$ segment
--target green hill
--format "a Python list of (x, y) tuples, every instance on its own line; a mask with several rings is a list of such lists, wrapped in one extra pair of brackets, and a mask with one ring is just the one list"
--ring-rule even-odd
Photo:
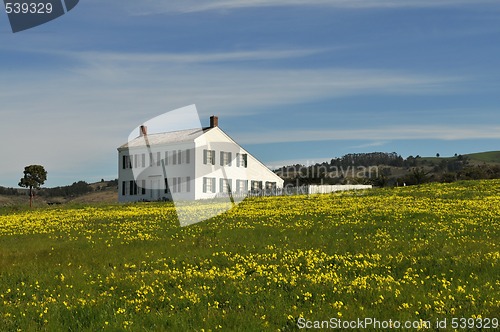
[[(39, 206), (56, 205), (72, 202), (77, 203), (112, 203), (117, 202), (117, 196), (118, 194), (116, 181), (104, 181), (88, 184), (86, 182), (80, 181), (73, 184), (74, 185), (52, 188), (43, 188), (37, 191), (33, 203), (35, 207)], [(29, 202), (29, 198), (26, 192), (23, 192), (23, 189), (14, 188), (14, 194), (11, 188), (5, 188), (0, 186), (0, 207), (24, 207)]]
[[(467, 154), (462, 155), (463, 157), (467, 157), (469, 161), (475, 164), (481, 163), (481, 164), (485, 163), (500, 164), (500, 151), (489, 151), (487, 152), (483, 152)], [(440, 156), (442, 157), (420, 157), (420, 161), (434, 162), (442, 160), (450, 160), (456, 158), (455, 156), (450, 157)]]
[(466, 156), (471, 159), (470, 160), (478, 162), (492, 163), (496, 163), (500, 164), (500, 151), (489, 151), (491, 152), (486, 152), (467, 154)]

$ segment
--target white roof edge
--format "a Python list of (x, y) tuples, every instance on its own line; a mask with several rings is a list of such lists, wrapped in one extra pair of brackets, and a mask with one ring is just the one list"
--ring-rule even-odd
[[(165, 146), (188, 142), (194, 142), (196, 138), (203, 135), (212, 128), (208, 127), (202, 128), (194, 128), (188, 129), (169, 132), (147, 134), (148, 138), (152, 141), (150, 145), (159, 146)], [(145, 144), (141, 144), (129, 146), (130, 143), (141, 137), (142, 136), (138, 136), (130, 141), (118, 147), (117, 150), (121, 151), (129, 149), (141, 148), (146, 146)], [(180, 139), (167, 141), (154, 142), (159, 137), (170, 135), (174, 137), (176, 133), (180, 133)], [(187, 134), (195, 136), (192, 137), (187, 137)]]
[[(226, 133), (221, 129), (218, 127), (214, 127), (213, 129), (217, 128), (225, 137), (238, 146), (247, 154), (251, 156), (254, 160), (266, 169), (271, 173), (278, 179), (282, 181), (285, 181), (275, 173), (268, 167), (252, 154), (250, 153), (245, 149), (238, 143), (233, 139)], [(195, 140), (205, 135), (206, 132), (205, 131), (202, 135), (198, 136)]]

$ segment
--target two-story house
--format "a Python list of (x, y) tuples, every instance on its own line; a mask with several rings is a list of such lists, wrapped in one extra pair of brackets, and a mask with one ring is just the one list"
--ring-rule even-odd
[(250, 192), (258, 192), (264, 190), (272, 190), (283, 187), (283, 180), (250, 154), (219, 128), (218, 123), (218, 117), (212, 115), (209, 127), (161, 133), (154, 133), (148, 134), (146, 126), (141, 126), (137, 137), (118, 148), (119, 178), (119, 202), (163, 200), (195, 200), (234, 195), (244, 195)]

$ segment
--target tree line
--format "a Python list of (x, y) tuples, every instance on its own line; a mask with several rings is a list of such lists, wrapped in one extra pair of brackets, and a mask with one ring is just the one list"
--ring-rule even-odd
[(19, 195), (29, 193), (29, 201), (30, 209), (33, 205), (33, 200), (36, 193), (38, 196), (51, 197), (61, 197), (66, 198), (79, 196), (97, 190), (97, 191), (106, 189), (108, 187), (118, 187), (118, 180), (116, 179), (112, 181), (105, 182), (103, 178), (101, 181), (102, 185), (97, 185), (95, 189), (91, 185), (84, 181), (75, 182), (68, 186), (61, 186), (50, 188), (41, 188), (47, 179), (47, 172), (42, 165), (29, 165), (24, 168), (23, 175), (18, 184), (18, 186), (27, 189), (20, 189), (8, 188), (0, 186), (0, 195)]
[[(49, 188), (38, 188), (36, 192), (36, 196), (51, 197), (74, 197), (86, 194), (94, 191), (94, 187), (90, 184), (85, 181), (77, 181), (70, 185), (64, 186), (60, 186)], [(0, 186), (0, 195), (6, 195), (10, 196), (21, 195), (25, 195), (28, 189), (21, 189), (17, 188), (7, 187)], [(97, 186), (95, 190), (105, 190), (106, 188), (115, 187), (118, 185), (118, 180), (114, 180), (108, 181), (100, 180), (103, 184)]]
[(439, 158), (438, 154), (433, 158), (423, 158), (418, 155), (405, 158), (396, 153), (373, 152), (371, 153), (355, 153), (347, 154), (339, 158), (334, 158), (327, 162), (307, 166), (299, 164), (289, 166), (288, 165), (274, 171), (284, 178), (286, 183), (301, 184), (370, 184), (381, 187), (390, 186), (416, 185), (428, 182), (451, 182), (461, 180), (493, 179), (500, 178), (500, 165), (492, 164), (485, 164), (474, 165), (467, 156), (457, 155), (451, 158)]

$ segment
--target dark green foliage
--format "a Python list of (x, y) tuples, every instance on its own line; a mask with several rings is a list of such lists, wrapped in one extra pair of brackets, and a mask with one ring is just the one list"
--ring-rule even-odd
[(15, 188), (8, 187), (4, 187), (0, 186), (0, 195), (17, 195), (19, 194), (19, 190)]
[(301, 186), (311, 184), (371, 184), (378, 187), (405, 185), (417, 185), (428, 182), (440, 182), (447, 183), (459, 180), (500, 179), (500, 152), (490, 152), (467, 155), (460, 155), (456, 154), (452, 157), (442, 157), (439, 153), (434, 157), (409, 156), (405, 159), (396, 153), (372, 152), (374, 153), (365, 153), (347, 154), (342, 157), (331, 159), (330, 163), (324, 162), (309, 166), (299, 165), (285, 166), (275, 171), (285, 180), (285, 185), (290, 184)]
[(47, 173), (43, 166), (39, 165), (31, 165), (25, 167), (24, 171), (24, 175), (19, 182), (19, 186), (31, 189), (38, 189), (42, 185), (43, 185), (47, 178)]
[(20, 179), (19, 186), (29, 189), (30, 203), (30, 208), (32, 205), (32, 201), (34, 193), (33, 190), (40, 188), (41, 185), (43, 185), (47, 178), (47, 172), (42, 165), (31, 165), (25, 167), (24, 172), (24, 176)]
[(340, 158), (332, 159), (329, 166), (345, 167), (354, 165), (367, 167), (375, 165), (403, 166), (404, 162), (403, 158), (395, 152), (390, 153), (378, 152), (374, 152), (370, 153), (361, 153), (347, 154)]
[(93, 191), (92, 187), (88, 183), (84, 181), (78, 181), (69, 186), (64, 186), (44, 189), (42, 195), (49, 197), (72, 197), (82, 195)]

